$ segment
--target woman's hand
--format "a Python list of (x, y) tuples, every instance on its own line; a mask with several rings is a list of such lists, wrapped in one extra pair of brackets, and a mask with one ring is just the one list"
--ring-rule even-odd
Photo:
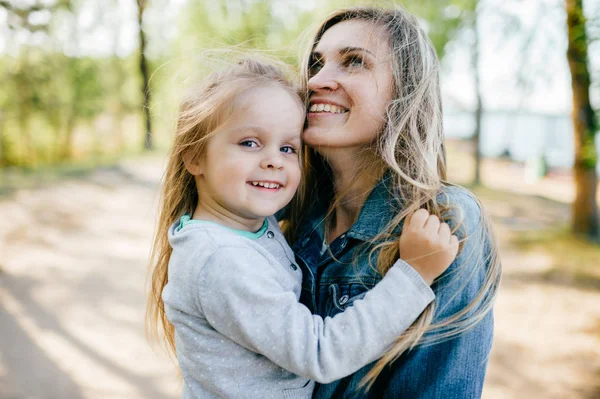
[(451, 234), (450, 227), (445, 223), (441, 223), (437, 216), (429, 214), (428, 210), (420, 209), (407, 217), (399, 240), (400, 254), (400, 258), (409, 264), (414, 268), (429, 285), (448, 268), (455, 258), (457, 254), (459, 245), (458, 238)]

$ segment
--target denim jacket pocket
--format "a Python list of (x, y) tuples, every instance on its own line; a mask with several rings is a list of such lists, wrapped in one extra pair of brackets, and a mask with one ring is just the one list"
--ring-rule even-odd
[(315, 382), (309, 379), (304, 386), (297, 388), (291, 388), (283, 390), (283, 397), (286, 399), (308, 399), (312, 398), (313, 391), (315, 387)]
[(333, 283), (329, 285), (330, 306), (329, 315), (332, 317), (353, 305), (354, 301), (362, 299), (373, 286), (372, 284), (356, 283), (347, 283), (343, 284)]

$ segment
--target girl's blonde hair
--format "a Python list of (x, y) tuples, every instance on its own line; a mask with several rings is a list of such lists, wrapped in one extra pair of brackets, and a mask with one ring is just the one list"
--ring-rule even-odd
[(300, 101), (299, 93), (289, 78), (284, 64), (252, 56), (208, 76), (200, 86), (189, 91), (180, 104), (175, 133), (174, 141), (163, 180), (160, 211), (151, 255), (150, 288), (146, 312), (146, 328), (149, 338), (155, 339), (163, 335), (169, 349), (175, 354), (174, 326), (167, 319), (161, 294), (168, 281), (168, 265), (172, 250), (168, 240), (168, 228), (185, 213), (193, 214), (199, 198), (194, 177), (185, 167), (184, 159), (190, 160), (203, 155), (208, 141), (233, 112), (236, 98), (251, 89), (275, 85), (286, 90)]
[[(303, 85), (306, 90), (310, 75), (311, 55), (322, 36), (330, 28), (340, 22), (354, 20), (367, 21), (387, 32), (394, 83), (392, 99), (388, 105), (385, 124), (375, 145), (365, 150), (376, 153), (377, 166), (356, 168), (359, 174), (374, 170), (386, 170), (391, 176), (391, 194), (403, 207), (389, 224), (369, 243), (373, 246), (368, 258), (377, 258), (376, 270), (383, 276), (399, 257), (398, 231), (405, 217), (419, 208), (423, 208), (443, 219), (456, 218), (449, 201), (438, 201), (443, 186), (447, 185), (441, 98), (438, 75), (439, 63), (433, 46), (415, 18), (401, 8), (388, 9), (373, 7), (358, 7), (335, 11), (320, 26), (308, 52), (302, 62)], [(361, 382), (361, 387), (369, 389), (385, 366), (396, 360), (401, 354), (417, 345), (430, 344), (453, 337), (476, 325), (491, 309), (500, 278), (500, 266), (494, 232), (489, 218), (482, 209), (477, 231), (469, 231), (461, 244), (461, 251), (466, 239), (480, 239), (481, 244), (465, 263), (476, 264), (476, 270), (459, 270), (446, 278), (465, 278), (464, 286), (475, 276), (475, 272), (485, 268), (485, 278), (475, 299), (464, 309), (433, 325), (434, 303), (430, 305), (404, 334), (398, 338), (394, 346), (378, 361)], [(329, 216), (344, 193), (334, 193), (331, 171), (324, 158), (311, 148), (303, 148), (303, 183), (292, 203), (285, 226), (288, 239), (293, 242), (311, 209), (311, 199), (318, 198), (329, 204)], [(458, 219), (455, 231), (464, 227)]]

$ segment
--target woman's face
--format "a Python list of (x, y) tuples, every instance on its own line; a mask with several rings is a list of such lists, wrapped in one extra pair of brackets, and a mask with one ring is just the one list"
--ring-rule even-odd
[(321, 152), (339, 148), (360, 148), (372, 142), (384, 126), (386, 107), (393, 93), (393, 81), (387, 31), (380, 26), (359, 19), (338, 23), (327, 30), (323, 35), (313, 51), (310, 62), (308, 87), (310, 91), (309, 111), (307, 115), (308, 123), (303, 135), (304, 142)]

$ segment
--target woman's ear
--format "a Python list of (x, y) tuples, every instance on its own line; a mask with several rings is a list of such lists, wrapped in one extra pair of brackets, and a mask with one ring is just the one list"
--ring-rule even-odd
[(194, 154), (190, 151), (188, 151), (183, 154), (183, 161), (185, 166), (189, 173), (195, 176), (202, 175), (202, 163), (200, 160), (201, 157)]

